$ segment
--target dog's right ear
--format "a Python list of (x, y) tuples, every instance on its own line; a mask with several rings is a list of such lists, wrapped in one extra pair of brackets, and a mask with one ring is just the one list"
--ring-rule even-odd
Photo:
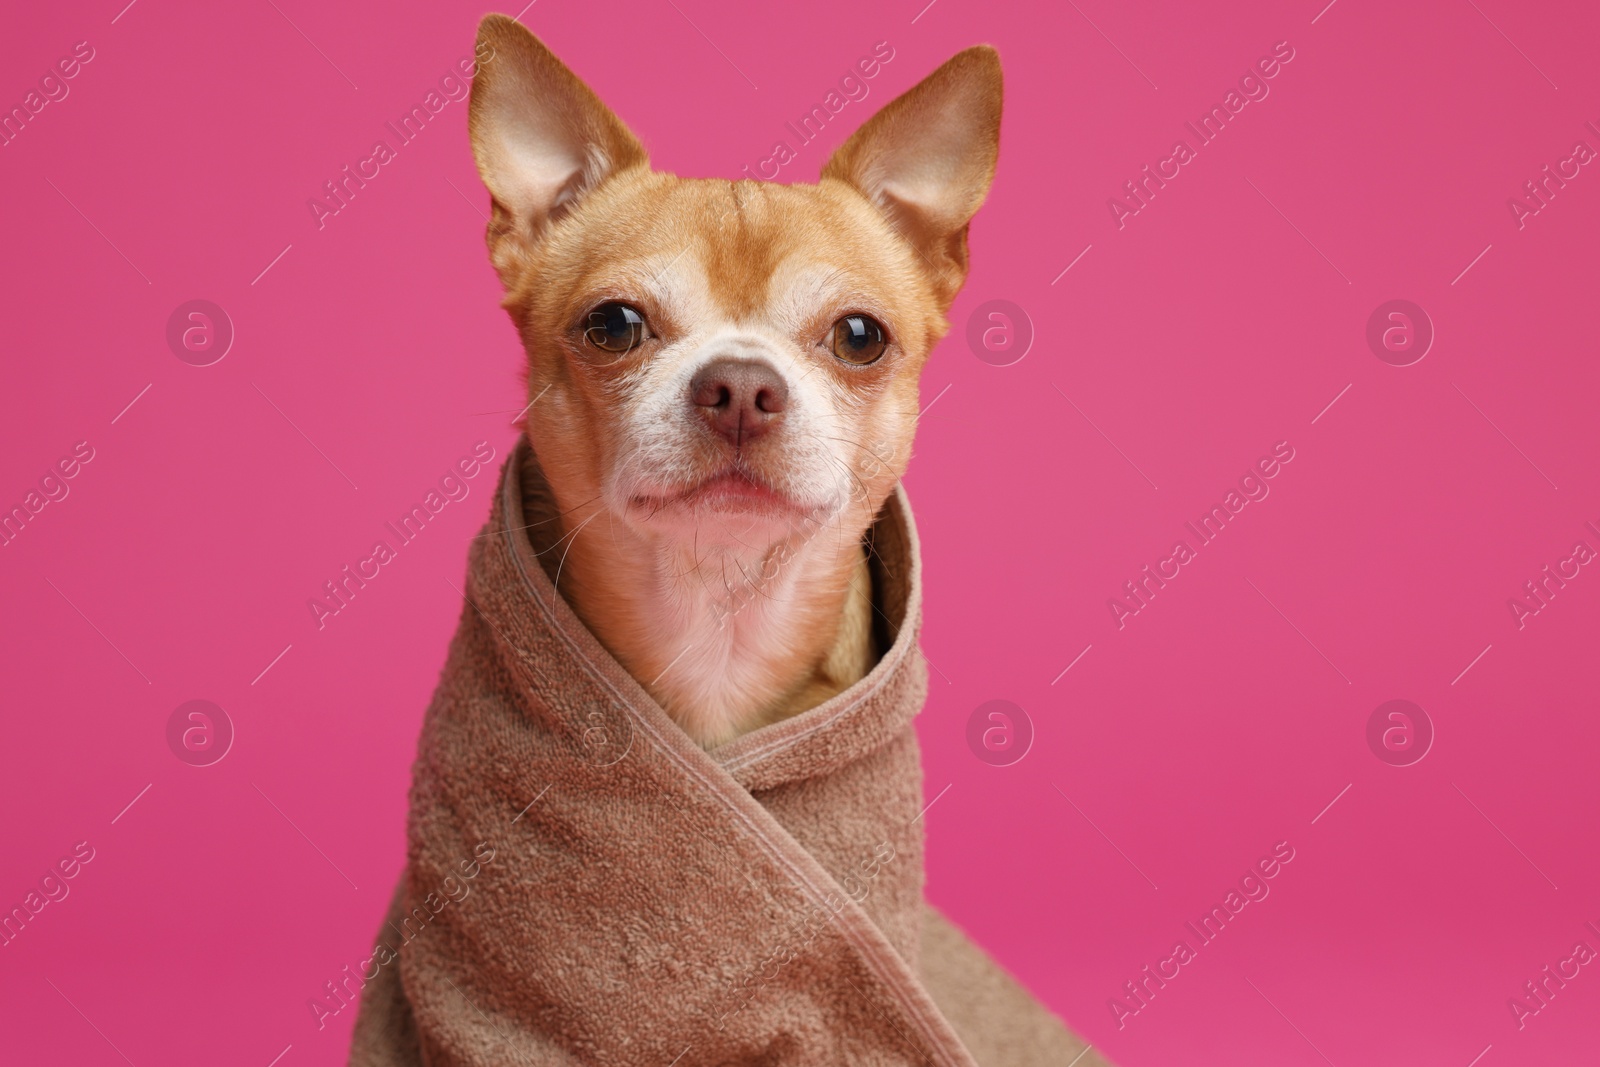
[(486, 233), (492, 262), (508, 289), (521, 275), (528, 253), (544, 228), (613, 174), (649, 162), (641, 143), (598, 97), (518, 21), (493, 13), (482, 20), (477, 35), (477, 72), (470, 91), (469, 132), (478, 170), (493, 199), (493, 216)]

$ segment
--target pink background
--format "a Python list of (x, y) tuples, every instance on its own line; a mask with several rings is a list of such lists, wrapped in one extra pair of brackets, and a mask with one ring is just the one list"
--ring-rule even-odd
[[(1594, 322), (1600, 174), (1589, 165), (1519, 230), (1506, 201), (1600, 124), (1594, 5), (1469, 0), (1309, 3), (1008, 5), (961, 0), (752, 6), (696, 0), (605, 7), (541, 0), (522, 16), (640, 135), (663, 170), (734, 178), (881, 39), (896, 56), (780, 180), (810, 180), (846, 132), (957, 49), (986, 40), (1002, 50), (1008, 94), (999, 177), (972, 231), (973, 273), (923, 381), (926, 416), (908, 481), (927, 553), (926, 653), (936, 669), (925, 715), (930, 896), (1117, 1064), (1549, 1064), (1592, 1054), (1600, 1011), (1600, 968), (1586, 967), (1520, 1031), (1506, 1001), (1600, 924), (1595, 695), (1600, 572), (1589, 566), (1520, 631), (1506, 601), (1600, 526)], [(489, 505), (486, 475), (319, 633), (305, 603), (478, 440), (508, 449), (522, 357), (487, 263), (463, 103), (453, 103), (321, 231), (305, 203), (470, 51), (480, 4), (141, 1), (19, 7), (0, 43), (0, 101), (7, 109), (81, 39), (96, 56), (0, 155), (7, 356), (0, 391), (0, 503), (9, 509), (80, 439), (96, 456), (0, 555), (2, 906), (9, 910), (80, 839), (97, 854), (0, 956), (0, 1042), (9, 1063), (342, 1064), (353, 1010), (318, 1032), (305, 1000), (366, 952), (403, 858), (405, 792), (418, 726), (457, 616), (465, 549)], [(1119, 631), (1105, 603), (1281, 439), (1296, 456), (1222, 535)], [(1281, 840), (1296, 856), (1226, 931), (1120, 1030), (1107, 1002)], [(1106, 203), (1283, 39), (1296, 58), (1121, 230)], [(1022, 704), (1038, 732), (1028, 757), (1008, 768), (985, 766), (964, 742), (971, 709), (998, 697)], [(176, 360), (163, 336), (172, 309), (196, 297), (224, 306), (238, 333), (227, 358), (203, 369)], [(1391, 297), (1421, 304), (1438, 332), (1427, 358), (1403, 369), (1379, 362), (1364, 341), (1368, 315)], [(194, 697), (223, 705), (238, 734), (224, 761), (196, 769), (168, 751), (167, 716)], [(1438, 734), (1421, 763), (1387, 766), (1366, 745), (1367, 716), (1396, 697), (1424, 707)], [(1014, 366), (982, 363), (964, 341), (972, 309), (994, 298), (1024, 307), (1038, 336)]]

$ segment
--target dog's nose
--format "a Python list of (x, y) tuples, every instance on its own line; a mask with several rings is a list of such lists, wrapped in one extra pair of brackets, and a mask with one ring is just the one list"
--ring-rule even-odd
[(788, 389), (783, 377), (771, 364), (761, 360), (718, 358), (709, 362), (694, 375), (689, 388), (691, 402), (713, 430), (736, 447), (754, 440), (778, 422), (787, 405)]

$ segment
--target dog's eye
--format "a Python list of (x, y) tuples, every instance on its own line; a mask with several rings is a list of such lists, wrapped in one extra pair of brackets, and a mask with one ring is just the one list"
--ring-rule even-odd
[(611, 302), (602, 305), (589, 313), (588, 322), (584, 335), (590, 344), (607, 352), (624, 353), (634, 348), (650, 335), (642, 314), (634, 308), (623, 303)]
[(877, 321), (865, 315), (851, 315), (838, 320), (833, 329), (832, 350), (834, 355), (845, 362), (855, 365), (871, 364), (881, 357), (887, 346), (885, 331)]

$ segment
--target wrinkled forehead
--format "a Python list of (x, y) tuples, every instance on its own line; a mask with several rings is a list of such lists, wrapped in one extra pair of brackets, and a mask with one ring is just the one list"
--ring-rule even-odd
[(687, 329), (698, 323), (731, 322), (799, 328), (817, 315), (845, 309), (883, 315), (905, 345), (917, 347), (927, 333), (928, 282), (916, 262), (916, 254), (865, 201), (851, 194), (816, 186), (772, 186), (749, 181), (686, 180), (651, 174), (606, 190), (556, 227), (546, 244), (535, 286), (544, 290), (539, 302), (552, 314), (577, 314), (600, 299), (643, 300)]

